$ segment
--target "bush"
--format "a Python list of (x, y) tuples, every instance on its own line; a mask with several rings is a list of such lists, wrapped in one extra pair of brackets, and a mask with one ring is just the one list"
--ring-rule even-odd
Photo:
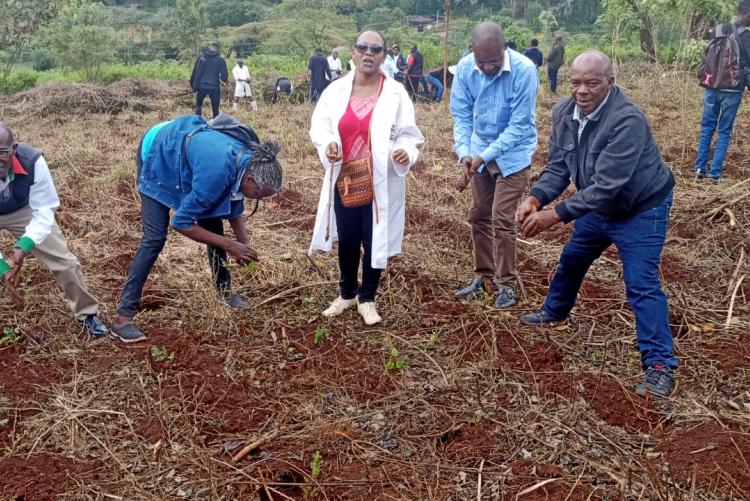
[(35, 71), (47, 71), (52, 69), (56, 67), (55, 59), (49, 52), (43, 49), (36, 49), (31, 55), (32, 66)]
[(33, 88), (37, 84), (38, 78), (38, 73), (32, 70), (24, 69), (20, 69), (10, 73), (4, 81), (0, 81), (0, 94), (12, 94)]

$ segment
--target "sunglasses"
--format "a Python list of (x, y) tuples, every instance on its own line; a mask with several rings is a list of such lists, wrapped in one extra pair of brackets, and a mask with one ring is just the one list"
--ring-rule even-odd
[(13, 142), (8, 148), (0, 148), (0, 158), (5, 158), (10, 157), (13, 153), (17, 144), (17, 143)]
[(367, 51), (369, 49), (373, 55), (377, 55), (383, 52), (385, 46), (378, 44), (374, 44), (370, 45), (362, 43), (355, 43), (354, 48), (361, 54), (365, 54)]

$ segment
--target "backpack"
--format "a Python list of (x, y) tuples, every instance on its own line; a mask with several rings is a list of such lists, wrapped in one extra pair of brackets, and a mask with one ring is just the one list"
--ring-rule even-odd
[(736, 28), (730, 23), (730, 33), (725, 29), (709, 42), (698, 70), (699, 85), (705, 88), (719, 90), (725, 90), (738, 89), (743, 78), (740, 63), (740, 48), (738, 40), (738, 36), (748, 28), (742, 27)]

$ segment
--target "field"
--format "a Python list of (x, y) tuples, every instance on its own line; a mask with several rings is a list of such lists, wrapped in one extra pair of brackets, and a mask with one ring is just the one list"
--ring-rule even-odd
[[(623, 69), (621, 83), (648, 113), (664, 156), (678, 179), (662, 271), (681, 368), (675, 397), (666, 401), (643, 401), (630, 391), (642, 376), (634, 332), (634, 317), (626, 302), (617, 252), (611, 248), (591, 269), (572, 320), (551, 330), (523, 327), (517, 317), (541, 304), (570, 226), (519, 243), (519, 268), (523, 282), (519, 308), (504, 313), (492, 310), (488, 298), (468, 303), (453, 301), (452, 291), (471, 276), (471, 244), (465, 219), (470, 197), (450, 188), (455, 175), (450, 117), (445, 106), (418, 105), (418, 122), (428, 140), (409, 183), (405, 253), (390, 262), (377, 300), (386, 322), (374, 329), (366, 328), (354, 311), (330, 322), (318, 315), (337, 294), (335, 255), (320, 256), (322, 274), (315, 271), (306, 259), (322, 172), (307, 135), (311, 105), (282, 104), (239, 113), (264, 137), (283, 142), (284, 190), (246, 221), (262, 259), (256, 269), (235, 269), (234, 288), (251, 298), (251, 309), (233, 314), (213, 294), (204, 247), (173, 233), (149, 280), (138, 321), (149, 336), (147, 343), (127, 347), (111, 338), (90, 342), (72, 320), (66, 303), (50, 274), (33, 258), (26, 265), (22, 289), (27, 307), (16, 312), (7, 293), (0, 297), (0, 490), (0, 499), (366, 499), (442, 500), (747, 499), (750, 494), (750, 191), (747, 175), (750, 118), (745, 108), (739, 116), (724, 183), (697, 182), (691, 176), (701, 110), (701, 91), (686, 76), (636, 64)], [(63, 202), (57, 218), (101, 303), (101, 317), (110, 320), (141, 231), (132, 157), (141, 133), (151, 124), (190, 111), (190, 94), (177, 83), (123, 81), (108, 88), (69, 85), (0, 100), (0, 115), (22, 139), (44, 149)], [(539, 103), (540, 146), (533, 170), (543, 167), (553, 101), (545, 89)], [(0, 240), (6, 254), (13, 242), (6, 232)], [(250, 453), (236, 462), (231, 459), (248, 445)]]

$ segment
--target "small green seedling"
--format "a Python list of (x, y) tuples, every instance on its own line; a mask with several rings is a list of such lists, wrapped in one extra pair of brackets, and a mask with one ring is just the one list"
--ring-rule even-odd
[(389, 351), (389, 358), (385, 364), (385, 372), (395, 369), (402, 369), (405, 365), (405, 360), (401, 356), (400, 351), (395, 347), (391, 347)]
[(310, 464), (311, 472), (311, 476), (314, 480), (318, 478), (322, 471), (323, 461), (320, 453), (317, 449), (313, 454), (311, 463)]
[(327, 337), (329, 333), (329, 330), (325, 328), (321, 327), (317, 328), (314, 334), (314, 344), (316, 345), (320, 345)]
[(151, 346), (151, 355), (155, 362), (173, 361), (175, 357), (174, 352), (170, 352), (167, 347), (157, 346)]
[(314, 299), (313, 298), (309, 296), (306, 296), (302, 298), (302, 303), (305, 305), (311, 305), (314, 303)]
[(0, 346), (16, 344), (21, 338), (18, 327), (13, 327), (7, 326), (3, 328), (3, 335), (0, 339)]
[(251, 275), (255, 273), (257, 270), (257, 262), (253, 261), (251, 261), (244, 265), (242, 268), (245, 272)]

